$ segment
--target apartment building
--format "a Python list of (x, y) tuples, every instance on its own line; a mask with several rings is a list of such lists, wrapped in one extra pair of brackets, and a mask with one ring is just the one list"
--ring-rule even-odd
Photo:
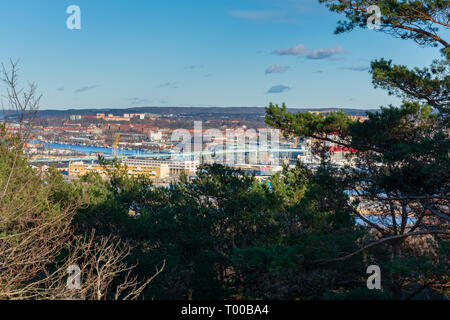
[(138, 158), (126, 158), (121, 161), (129, 167), (143, 167), (141, 168), (152, 167), (167, 166), (169, 170), (169, 174), (172, 176), (180, 175), (183, 172), (188, 175), (192, 175), (196, 174), (199, 165), (199, 161), (195, 161), (189, 160), (185, 161), (163, 160), (148, 159)]
[[(139, 176), (143, 175), (149, 177), (153, 179), (164, 179), (169, 177), (169, 167), (165, 164), (160, 164), (162, 165), (153, 166), (131, 165), (127, 165), (127, 171), (130, 176)], [(69, 177), (79, 177), (91, 172), (95, 172), (99, 173), (101, 177), (106, 177), (106, 170), (100, 164), (92, 163), (77, 162), (73, 162), (69, 164)]]

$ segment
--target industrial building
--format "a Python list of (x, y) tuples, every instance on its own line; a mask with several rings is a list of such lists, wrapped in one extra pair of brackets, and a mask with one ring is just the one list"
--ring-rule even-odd
[(125, 158), (121, 161), (129, 167), (151, 167), (168, 166), (169, 170), (169, 174), (172, 176), (176, 176), (184, 173), (188, 175), (192, 175), (196, 174), (198, 167), (200, 163), (199, 161), (188, 160), (184, 161), (166, 160), (161, 160), (138, 158)]
[[(158, 166), (141, 166), (127, 165), (127, 171), (130, 176), (139, 176), (143, 175), (153, 179), (164, 179), (170, 176), (168, 165), (162, 164)], [(106, 177), (107, 173), (105, 169), (102, 165), (95, 163), (74, 162), (69, 164), (69, 176), (73, 178), (74, 177), (79, 177), (91, 172), (95, 172), (99, 173), (102, 177)]]
[[(189, 175), (195, 175), (199, 165), (199, 161), (184, 161), (162, 160), (135, 158), (124, 158), (121, 163), (125, 165), (130, 176), (137, 176), (144, 175), (154, 179), (164, 179), (178, 176), (182, 173)], [(107, 173), (104, 167), (97, 163), (73, 162), (69, 164), (69, 177), (77, 177), (82, 176), (90, 172), (98, 172), (102, 177), (106, 177)]]

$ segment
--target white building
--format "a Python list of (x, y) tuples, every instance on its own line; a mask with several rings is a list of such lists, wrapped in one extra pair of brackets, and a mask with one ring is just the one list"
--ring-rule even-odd
[(128, 166), (149, 167), (158, 167), (167, 166), (169, 169), (170, 175), (178, 175), (182, 172), (186, 173), (187, 175), (191, 175), (196, 174), (199, 165), (199, 161), (193, 161), (189, 160), (183, 161), (165, 160), (161, 160), (138, 158), (125, 158), (121, 161)]

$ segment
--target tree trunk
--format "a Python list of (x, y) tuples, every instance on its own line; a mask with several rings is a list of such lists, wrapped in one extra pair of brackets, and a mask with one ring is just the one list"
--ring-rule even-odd
[[(398, 273), (396, 272), (392, 275), (391, 284), (391, 288), (392, 298), (395, 300), (402, 300), (402, 286), (400, 282), (400, 277), (402, 276)], [(392, 257), (392, 261), (394, 261), (399, 258), (401, 258), (402, 253), (401, 250), (401, 240), (397, 240), (393, 243), (392, 247), (393, 253)]]

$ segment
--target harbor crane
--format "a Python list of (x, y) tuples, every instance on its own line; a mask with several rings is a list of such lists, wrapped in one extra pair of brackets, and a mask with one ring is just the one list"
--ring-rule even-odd
[(117, 155), (118, 153), (118, 145), (120, 137), (120, 135), (118, 132), (115, 137), (115, 141), (113, 143), (113, 155)]

